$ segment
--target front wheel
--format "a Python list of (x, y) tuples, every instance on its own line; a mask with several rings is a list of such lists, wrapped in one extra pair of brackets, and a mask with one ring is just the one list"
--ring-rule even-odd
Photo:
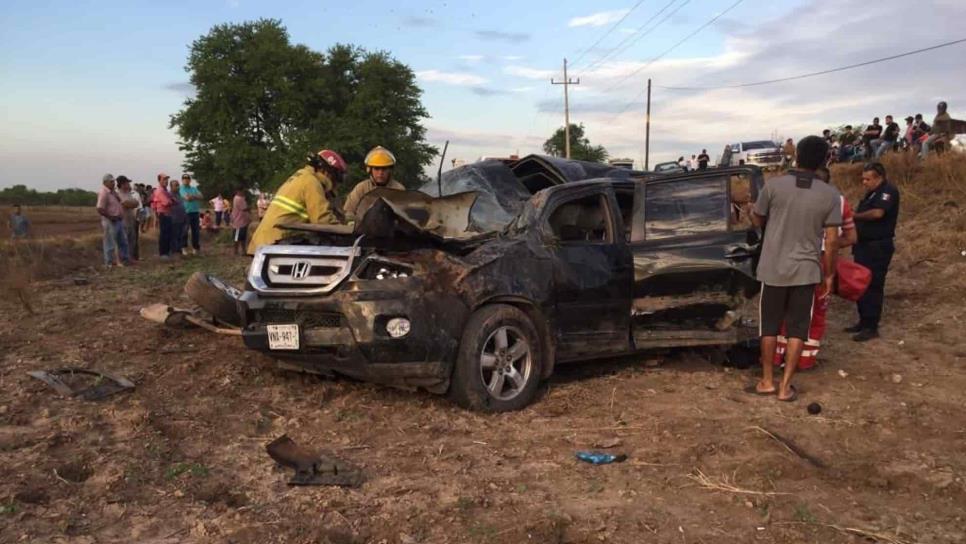
[(521, 409), (531, 402), (539, 386), (543, 357), (541, 340), (530, 318), (520, 310), (510, 305), (496, 304), (482, 307), (470, 317), (463, 333), (450, 387), (450, 397), (461, 406), (468, 409), (491, 412), (503, 412)]

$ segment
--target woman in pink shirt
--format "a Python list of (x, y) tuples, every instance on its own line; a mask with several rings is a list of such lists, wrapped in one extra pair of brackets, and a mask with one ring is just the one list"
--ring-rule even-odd
[(168, 186), (169, 176), (163, 173), (157, 175), (159, 185), (154, 191), (151, 201), (151, 206), (158, 218), (159, 230), (159, 256), (163, 259), (169, 259), (171, 250), (173, 224), (170, 215), (170, 209), (173, 203), (172, 197), (168, 190)]

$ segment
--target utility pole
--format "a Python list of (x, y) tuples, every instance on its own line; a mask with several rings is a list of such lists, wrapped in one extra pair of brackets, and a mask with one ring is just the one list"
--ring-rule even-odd
[(647, 95), (646, 118), (645, 152), (645, 157), (644, 161), (645, 171), (649, 171), (649, 144), (651, 101), (651, 80), (649, 77), (647, 84)]
[(558, 82), (551, 78), (551, 85), (564, 85), (565, 119), (565, 158), (570, 159), (571, 154), (570, 143), (570, 131), (569, 108), (569, 85), (579, 85), (580, 81), (578, 77), (577, 81), (573, 81), (568, 78), (567, 67), (567, 59), (564, 57), (563, 64), (563, 81)]

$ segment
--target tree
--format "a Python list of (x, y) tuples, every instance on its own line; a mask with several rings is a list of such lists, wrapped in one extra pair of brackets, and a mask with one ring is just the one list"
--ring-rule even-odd
[[(602, 162), (606, 161), (608, 157), (608, 153), (603, 146), (592, 146), (589, 141), (585, 136), (585, 128), (583, 124), (570, 124), (570, 135), (571, 159), (595, 162)], [(553, 156), (562, 157), (565, 155), (565, 143), (566, 139), (564, 127), (560, 127), (556, 131), (544, 144), (543, 148), (545, 152)]]
[(400, 163), (396, 176), (412, 186), (418, 185), (422, 168), (431, 162), (436, 150), (424, 142), (425, 132), (420, 121), (429, 115), (420, 103), (421, 93), (412, 70), (382, 52), (372, 53), (346, 45), (336, 45), (323, 54), (290, 42), (287, 31), (278, 20), (264, 19), (252, 22), (218, 25), (192, 44), (186, 68), (196, 95), (185, 101), (183, 109), (171, 117), (171, 126), (179, 132), (181, 149), (187, 154), (184, 166), (200, 180), (206, 193), (229, 192), (236, 187), (274, 189), (305, 162), (306, 156), (323, 148), (336, 149), (352, 167), (349, 183), (365, 175), (361, 163), (368, 149), (378, 144), (392, 149)]

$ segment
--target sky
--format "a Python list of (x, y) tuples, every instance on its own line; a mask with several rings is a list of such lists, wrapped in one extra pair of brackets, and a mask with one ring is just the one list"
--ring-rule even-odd
[(76, 0), (67, 2), (5, 0), (0, 7), (0, 82), (4, 91), (0, 106), (0, 188), (22, 183), (43, 190), (73, 187), (96, 189), (103, 173), (124, 174), (137, 181), (152, 181), (158, 172), (179, 175), (183, 158), (168, 122), (192, 93), (184, 67), (191, 42), (218, 24), (266, 18), (281, 19), (294, 42), (322, 51), (337, 43), (350, 43), (372, 50), (386, 50), (414, 70), (430, 117), (424, 120), (431, 145), (450, 141), (446, 167), (453, 158), (471, 162), (483, 156), (539, 153), (543, 142), (563, 123), (563, 85), (550, 85), (551, 77), (561, 81), (563, 58), (569, 58), (569, 78), (581, 81), (570, 88), (571, 122), (584, 124), (590, 142), (644, 166), (644, 87), (652, 79), (650, 165), (708, 149), (713, 157), (728, 143), (744, 140), (806, 136), (833, 125), (867, 123), (875, 116), (923, 114), (931, 120), (938, 100), (948, 100), (953, 118), (966, 118), (966, 43), (872, 66), (791, 82), (734, 89), (674, 90), (664, 87), (718, 87), (774, 79), (862, 62), (966, 37), (966, 0), (845, 0), (602, 0), (592, 3), (567, 0), (404, 2), (376, 0), (259, 2), (252, 0), (206, 0), (157, 2)]

